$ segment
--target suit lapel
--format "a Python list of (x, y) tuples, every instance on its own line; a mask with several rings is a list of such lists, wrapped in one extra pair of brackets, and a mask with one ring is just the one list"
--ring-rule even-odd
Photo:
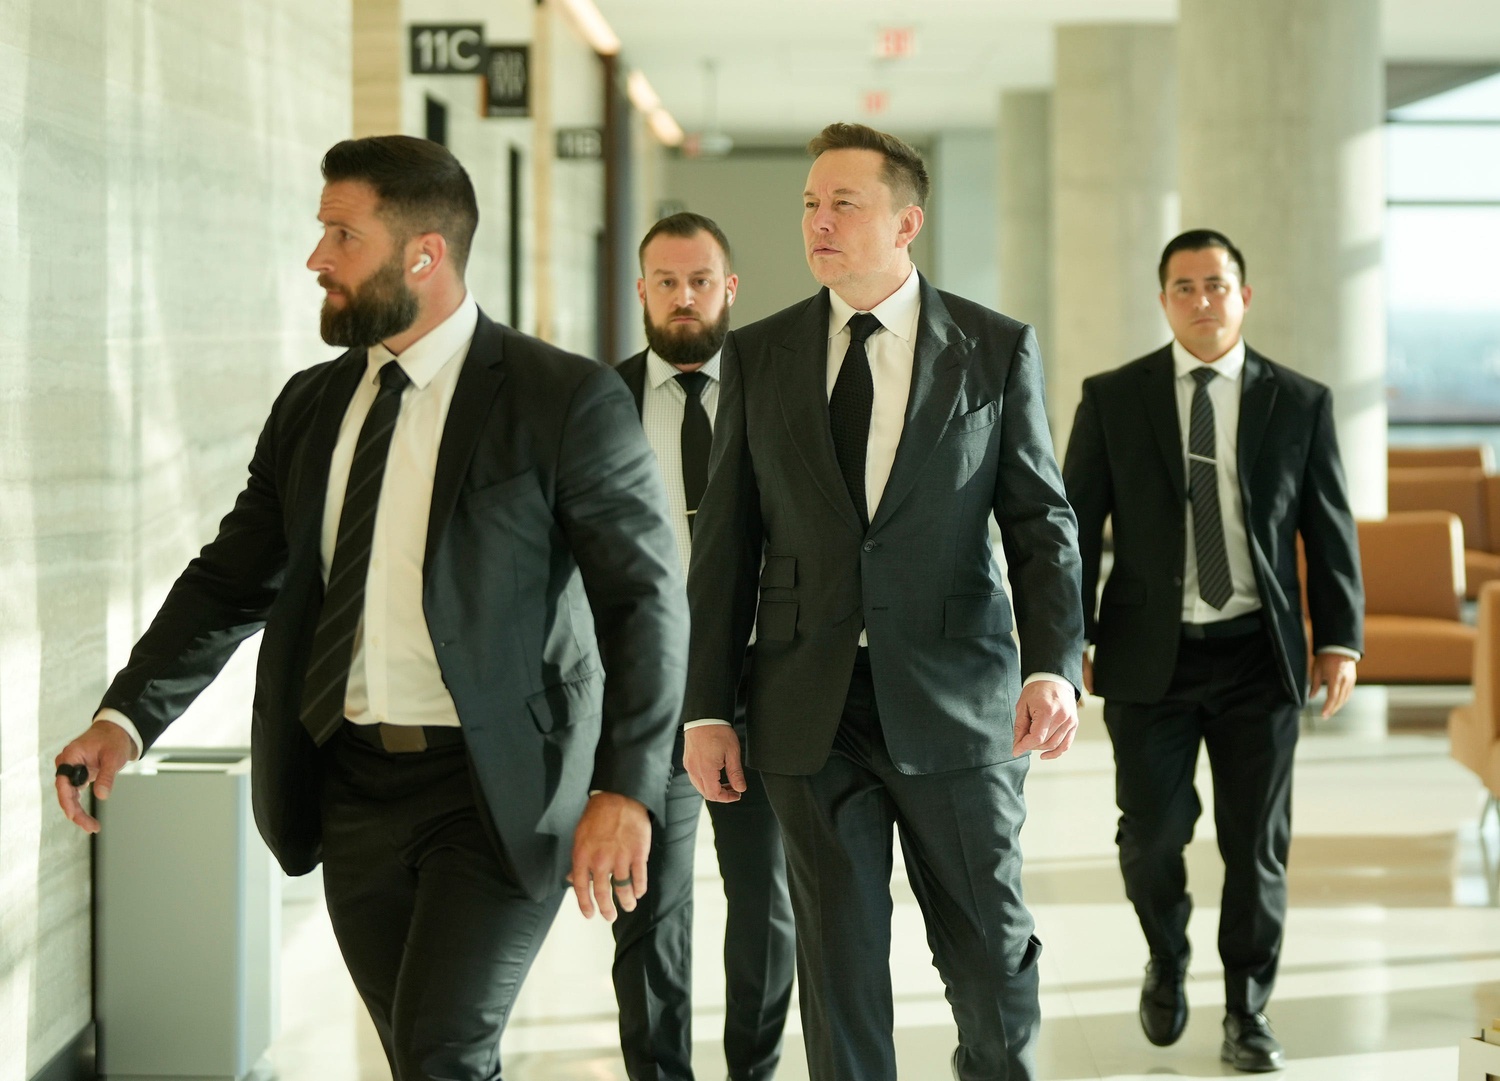
[(634, 397), (638, 415), (643, 413), (647, 360), (647, 352), (642, 352), (622, 362), (617, 369)]
[(1242, 498), (1245, 503), (1247, 521), (1249, 517), (1250, 489), (1248, 480), (1262, 444), (1277, 394), (1277, 381), (1262, 357), (1247, 348), (1241, 388), (1236, 456)]
[(902, 432), (890, 474), (871, 523), (872, 531), (888, 520), (908, 494), (942, 436), (957, 407), (975, 340), (968, 337), (953, 320), (937, 290), (923, 277), (919, 277), (920, 305), (911, 384)]
[(791, 440), (823, 495), (850, 527), (858, 533), (863, 532), (856, 509), (844, 483), (833, 446), (827, 406), (827, 355), (829, 304), (826, 288), (807, 302), (785, 339), (776, 345), (774, 362), (777, 393)]
[(492, 403), (504, 379), (502, 332), (481, 311), (473, 340), (457, 382), (442, 436), (435, 472), (424, 559), (424, 572), (433, 565), (435, 549), (453, 512), (465, 473), (491, 413)]
[(297, 536), (288, 538), (290, 551), (297, 552), (309, 539), (315, 550), (321, 543), (321, 532), (327, 495), (331, 460), (345, 413), (367, 367), (367, 350), (352, 350), (333, 362), (316, 408), (304, 457), (299, 467), (293, 515)]
[(1164, 460), (1170, 480), (1179, 500), (1186, 501), (1186, 486), (1182, 436), (1178, 412), (1175, 383), (1175, 372), (1171, 345), (1152, 356), (1144, 368), (1144, 384), (1142, 390), (1146, 416)]

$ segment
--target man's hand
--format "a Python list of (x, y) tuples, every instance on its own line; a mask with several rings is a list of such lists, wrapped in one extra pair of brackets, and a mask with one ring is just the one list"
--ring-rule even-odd
[(1346, 703), (1356, 683), (1356, 660), (1342, 654), (1329, 652), (1316, 655), (1312, 663), (1310, 677), (1310, 698), (1315, 697), (1323, 687), (1327, 686), (1327, 694), (1321, 717), (1326, 720), (1336, 714)]
[[(736, 802), (748, 788), (744, 775), (738, 738), (733, 727), (725, 724), (695, 726), (684, 733), (684, 765), (694, 786), (705, 799), (714, 802)], [(727, 775), (727, 785), (720, 779)]]
[(580, 910), (585, 918), (593, 918), (596, 904), (605, 921), (613, 923), (617, 916), (615, 900), (625, 912), (634, 911), (637, 899), (647, 893), (647, 865), (651, 836), (651, 826), (647, 810), (640, 802), (620, 794), (600, 792), (591, 796), (575, 831), (572, 872), (566, 878), (575, 890)]
[(1092, 657), (1089, 648), (1085, 647), (1082, 657), (1082, 680), (1085, 693), (1092, 695), (1094, 691), (1093, 684), (1093, 670)]
[[(68, 744), (55, 758), (54, 766), (82, 764), (87, 767), (89, 780), (98, 799), (108, 799), (116, 774), (135, 756), (134, 743), (123, 728), (111, 721), (95, 721), (85, 733)], [(98, 833), (100, 828), (98, 821), (84, 811), (81, 800), (82, 788), (75, 788), (67, 778), (59, 776), (54, 779), (59, 804), (67, 818), (88, 833)]]
[(1043, 759), (1057, 758), (1071, 747), (1078, 725), (1076, 703), (1072, 688), (1047, 678), (1023, 686), (1016, 709), (1014, 755), (1018, 756), (1031, 751), (1040, 751)]

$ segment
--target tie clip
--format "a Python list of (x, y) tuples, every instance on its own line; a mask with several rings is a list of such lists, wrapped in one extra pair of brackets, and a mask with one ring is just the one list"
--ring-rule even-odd
[(1189, 452), (1188, 457), (1190, 461), (1196, 461), (1211, 464), (1216, 464), (1216, 458), (1203, 456), (1195, 453)]

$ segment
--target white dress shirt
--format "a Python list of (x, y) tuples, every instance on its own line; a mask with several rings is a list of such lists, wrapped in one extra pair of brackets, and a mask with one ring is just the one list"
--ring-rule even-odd
[[(691, 552), (691, 534), (688, 523), (686, 496), (682, 472), (681, 431), (686, 402), (686, 391), (676, 379), (678, 370), (652, 351), (647, 352), (642, 399), (642, 422), (648, 442), (654, 450), (667, 492), (670, 518), (684, 577), (688, 574)], [(709, 379), (700, 393), (700, 401), (708, 418), (711, 431), (715, 421), (719, 395), (721, 353), (717, 353), (698, 370)]]
[(1216, 376), (1206, 387), (1214, 411), (1215, 449), (1219, 504), (1233, 592), (1223, 609), (1215, 609), (1199, 596), (1192, 501), (1188, 499), (1185, 510), (1186, 556), (1183, 584), (1182, 621), (1189, 623), (1206, 623), (1236, 618), (1261, 609), (1251, 558), (1237, 465), (1237, 445), (1240, 397), (1246, 350), (1242, 338), (1224, 355), (1210, 364), (1199, 360), (1174, 339), (1172, 348), (1175, 374), (1175, 388), (1185, 476), (1191, 476), (1188, 455), (1192, 401), (1197, 385), (1192, 373), (1200, 369), (1212, 370)]
[[(461, 368), (477, 327), (478, 308), (469, 295), (451, 316), (396, 357), (408, 379), (389, 451), (374, 528), (363, 618), (354, 644), (345, 702), (345, 716), (356, 723), (457, 726), (460, 720), (437, 663), (422, 604), (423, 565), (435, 468), (446, 419)], [(382, 344), (369, 349), (365, 372), (344, 415), (330, 463), (321, 537), (321, 570), (326, 584), (333, 556), (346, 485), (358, 435), (379, 388), (378, 370), (394, 356)], [(132, 722), (117, 710), (101, 709), (94, 719), (114, 721), (127, 731), (140, 754), (144, 743)]]
[[(1219, 502), (1233, 591), (1223, 609), (1216, 610), (1200, 597), (1191, 500), (1185, 508), (1186, 558), (1183, 579), (1182, 622), (1205, 623), (1237, 618), (1262, 608), (1255, 579), (1244, 515), (1237, 460), (1237, 437), (1246, 348), (1241, 338), (1229, 351), (1212, 363), (1201, 362), (1177, 341), (1172, 342), (1176, 398), (1186, 477), (1190, 472), (1187, 455), (1190, 430), (1191, 404), (1196, 385), (1192, 372), (1210, 367), (1218, 376), (1206, 385), (1213, 406)], [(1342, 645), (1319, 648), (1318, 654), (1332, 653), (1358, 660), (1361, 654)]]

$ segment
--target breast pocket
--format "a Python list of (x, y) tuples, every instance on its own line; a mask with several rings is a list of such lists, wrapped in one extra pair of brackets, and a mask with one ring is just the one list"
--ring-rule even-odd
[(978, 431), (993, 426), (998, 418), (999, 401), (992, 401), (969, 412), (962, 414), (955, 418), (953, 425), (954, 429), (959, 432), (969, 432)]
[(463, 501), (468, 508), (476, 510), (505, 503), (532, 494), (540, 496), (540, 490), (534, 470), (527, 471), (507, 479), (477, 487), (466, 487), (463, 492)]

